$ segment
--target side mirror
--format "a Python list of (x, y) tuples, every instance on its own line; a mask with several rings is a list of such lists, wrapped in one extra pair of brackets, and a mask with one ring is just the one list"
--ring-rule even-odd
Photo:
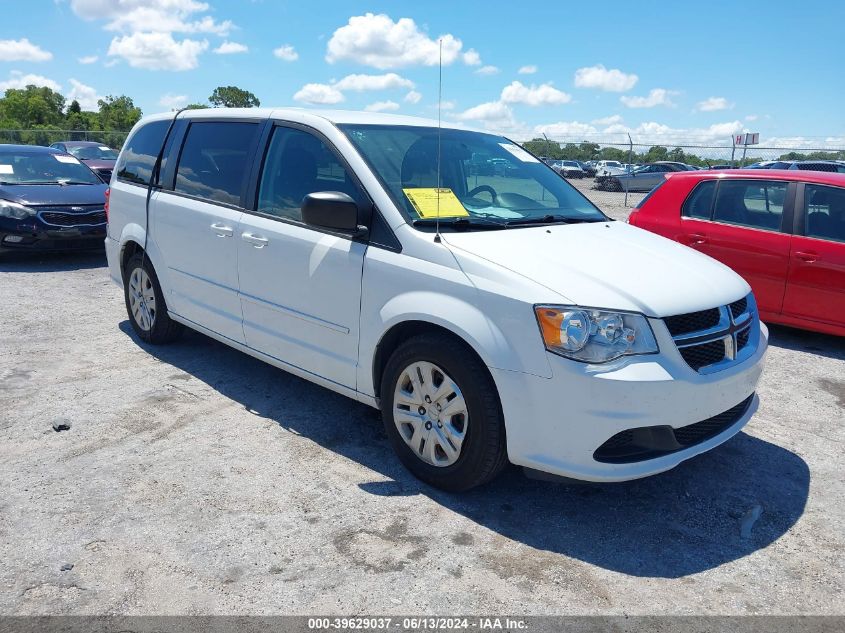
[(326, 191), (324, 192), (317, 192), (306, 195), (301, 206), (302, 218), (306, 224), (321, 228), (350, 233), (354, 237), (361, 237), (367, 234), (368, 230), (366, 226), (359, 224), (359, 216), (360, 210), (358, 204), (347, 194), (334, 191)]

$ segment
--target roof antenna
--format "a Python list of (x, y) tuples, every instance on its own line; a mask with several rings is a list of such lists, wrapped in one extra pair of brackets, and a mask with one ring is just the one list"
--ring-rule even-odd
[(442, 93), (442, 38), (438, 40), (439, 48), (439, 69), (438, 92), (438, 120), (437, 143), (437, 172), (436, 199), (437, 209), (435, 242), (440, 243), (441, 239), (439, 230), (440, 216), (441, 162), (441, 115)]

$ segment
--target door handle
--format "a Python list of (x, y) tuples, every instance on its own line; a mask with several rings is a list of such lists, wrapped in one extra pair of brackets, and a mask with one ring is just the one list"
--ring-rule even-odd
[(686, 237), (690, 246), (700, 245), (704, 244), (708, 241), (706, 236), (701, 234), (688, 234), (684, 237)]
[(250, 233), (242, 233), (242, 239), (247, 242), (251, 244), (256, 248), (262, 248), (268, 244), (269, 240), (266, 238), (254, 235)]
[(234, 228), (218, 223), (210, 224), (210, 228), (220, 237), (232, 237), (234, 232)]
[(819, 258), (818, 254), (813, 252), (808, 252), (798, 251), (794, 253), (795, 257), (800, 260), (807, 263), (811, 263), (816, 262)]

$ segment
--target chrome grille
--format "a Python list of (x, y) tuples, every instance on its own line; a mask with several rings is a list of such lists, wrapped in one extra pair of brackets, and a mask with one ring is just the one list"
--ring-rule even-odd
[(735, 363), (742, 361), (753, 353), (757, 346), (759, 339), (758, 317), (753, 295), (748, 296), (724, 306), (686, 314), (669, 316), (663, 319), (684, 361), (694, 370), (700, 373), (710, 373), (724, 369)]

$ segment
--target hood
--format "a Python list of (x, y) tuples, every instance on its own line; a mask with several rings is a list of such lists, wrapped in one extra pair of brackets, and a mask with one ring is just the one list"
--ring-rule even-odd
[(103, 184), (83, 185), (65, 185), (52, 184), (48, 185), (0, 185), (0, 198), (14, 202), (31, 206), (44, 205), (85, 205), (104, 204), (107, 185)]
[[(474, 256), (509, 270), (549, 289), (561, 296), (561, 302), (580, 306), (640, 312), (655, 318), (696, 311), (730, 303), (748, 294), (750, 287), (741, 277), (719, 262), (692, 249), (662, 237), (617, 221), (592, 223), (442, 234), (443, 239), (452, 249), (458, 259)], [(538, 302), (547, 301), (542, 297), (538, 297)]]
[(113, 169), (116, 163), (116, 160), (92, 159), (84, 159), (80, 162), (82, 162), (87, 166), (93, 170), (102, 169)]

